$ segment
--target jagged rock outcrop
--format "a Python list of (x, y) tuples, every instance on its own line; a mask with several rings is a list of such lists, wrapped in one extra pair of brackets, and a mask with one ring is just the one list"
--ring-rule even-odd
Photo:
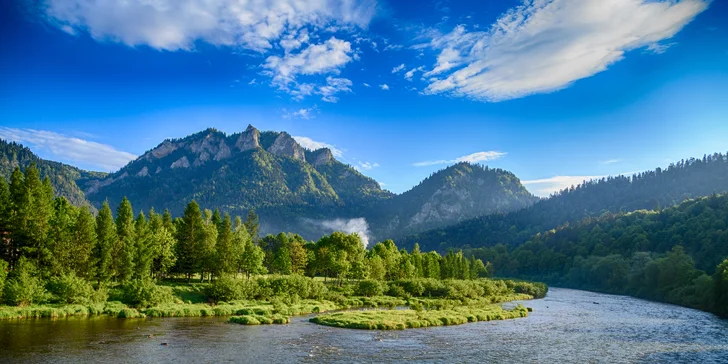
[(245, 131), (241, 133), (236, 142), (235, 147), (237, 149), (240, 151), (245, 151), (258, 148), (260, 147), (260, 132), (256, 128), (251, 125), (249, 125)]
[(86, 195), (91, 195), (97, 192), (102, 188), (110, 185), (116, 182), (127, 178), (129, 173), (125, 172), (120, 175), (116, 177), (109, 177), (103, 180), (99, 180), (90, 182), (88, 188), (84, 191)]
[(170, 167), (173, 169), (178, 168), (188, 168), (190, 165), (189, 161), (186, 156), (184, 156), (173, 163), (172, 163)]
[(156, 148), (151, 151), (151, 153), (155, 158), (159, 159), (164, 157), (170, 154), (176, 150), (177, 150), (178, 146), (170, 141), (166, 140)]
[(288, 157), (299, 160), (305, 161), (305, 152), (303, 148), (286, 132), (281, 132), (275, 140), (273, 144), (269, 147), (267, 151), (275, 155)]
[(141, 177), (145, 177), (149, 175), (149, 170), (147, 166), (144, 166), (136, 175), (136, 176)]
[(328, 164), (334, 161), (334, 157), (330, 149), (326, 148), (322, 148), (312, 153), (313, 158), (309, 163), (316, 167)]

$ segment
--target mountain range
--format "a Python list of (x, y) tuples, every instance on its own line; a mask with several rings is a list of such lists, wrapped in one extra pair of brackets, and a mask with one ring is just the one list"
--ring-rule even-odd
[(353, 167), (337, 160), (330, 149), (307, 150), (286, 132), (260, 131), (249, 125), (245, 131), (229, 135), (212, 128), (180, 139), (167, 139), (114, 173), (89, 172), (61, 163), (43, 160), (22, 145), (0, 141), (0, 174), (8, 179), (13, 168), (35, 163), (44, 177), (49, 177), (57, 193), (77, 205), (87, 204), (97, 208), (106, 200), (114, 209), (124, 197), (128, 197), (136, 210), (167, 209), (179, 217), (188, 202), (194, 199), (204, 208), (219, 209), (232, 215), (245, 215), (252, 208), (260, 215), (261, 233), (296, 232), (310, 240), (335, 230), (361, 233), (367, 240), (395, 239), (398, 245), (410, 249), (417, 243), (425, 250), (445, 251), (450, 248), (486, 247), (501, 244), (517, 246), (538, 233), (580, 221), (585, 218), (644, 209), (657, 210), (678, 204), (687, 199), (728, 191), (728, 156), (720, 153), (673, 163), (669, 167), (627, 176), (619, 176), (590, 181), (562, 191), (546, 199), (538, 198), (529, 193), (513, 173), (476, 164), (458, 163), (436, 172), (405, 193), (393, 194)]
[(129, 199), (136, 210), (167, 209), (179, 216), (188, 202), (194, 198), (203, 208), (216, 208), (234, 215), (244, 215), (252, 208), (260, 215), (262, 233), (296, 232), (311, 240), (334, 230), (356, 231), (377, 239), (393, 238), (451, 224), (485, 214), (511, 212), (528, 206), (539, 200), (523, 187), (517, 177), (508, 171), (463, 163), (456, 164), (435, 173), (407, 192), (397, 195), (381, 188), (378, 182), (362, 174), (354, 168), (337, 160), (330, 149), (308, 150), (302, 147), (286, 132), (260, 131), (249, 125), (245, 131), (229, 135), (212, 128), (180, 139), (167, 139), (117, 171), (109, 174), (84, 171), (64, 164), (42, 160), (26, 148), (14, 143), (3, 142), (0, 171), (7, 179), (14, 167), (34, 163), (40, 167), (42, 176), (49, 176), (57, 192), (75, 204), (90, 204), (97, 208), (106, 200), (115, 208), (125, 196)]

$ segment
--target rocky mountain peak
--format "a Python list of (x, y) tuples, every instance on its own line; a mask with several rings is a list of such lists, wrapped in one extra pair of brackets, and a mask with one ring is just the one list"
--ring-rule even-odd
[(333, 162), (334, 158), (333, 154), (329, 148), (323, 148), (315, 151), (311, 153), (311, 157), (309, 163), (316, 166), (324, 165)]
[(286, 132), (281, 132), (275, 140), (273, 144), (269, 147), (267, 151), (275, 155), (288, 157), (299, 160), (305, 161), (305, 151), (290, 135)]
[(260, 146), (260, 132), (256, 128), (249, 124), (245, 131), (240, 134), (236, 142), (235, 147), (240, 151), (244, 151), (259, 148)]

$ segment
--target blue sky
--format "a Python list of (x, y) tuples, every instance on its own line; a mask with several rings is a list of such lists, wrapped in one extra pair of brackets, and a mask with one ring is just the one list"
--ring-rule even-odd
[(690, 0), (605, 0), (464, 1), (322, 0), (216, 1), (191, 0), (127, 1), (45, 0), (36, 3), (18, 0), (4, 3), (0, 18), (0, 138), (21, 141), (43, 157), (89, 169), (112, 171), (169, 137), (181, 137), (211, 126), (233, 134), (251, 124), (262, 130), (286, 130), (306, 146), (332, 145), (340, 160), (352, 164), (396, 193), (405, 191), (430, 174), (462, 159), (514, 171), (531, 191), (542, 196), (589, 178), (654, 169), (679, 159), (728, 150), (728, 4), (724, 1)]

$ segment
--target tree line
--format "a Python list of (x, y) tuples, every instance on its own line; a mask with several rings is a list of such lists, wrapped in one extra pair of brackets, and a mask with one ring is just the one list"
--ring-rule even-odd
[(644, 209), (654, 210), (674, 206), (688, 199), (728, 192), (728, 154), (717, 153), (699, 158), (693, 158), (673, 163), (665, 169), (660, 168), (628, 176), (617, 176), (593, 180), (563, 190), (524, 209), (506, 214), (493, 214), (476, 218), (443, 228), (431, 230), (397, 240), (398, 245), (409, 248), (417, 241), (423, 249), (443, 251), (452, 248), (468, 248), (491, 247), (501, 244), (509, 246), (516, 246), (525, 242), (537, 233), (556, 228), (568, 222), (576, 223), (587, 217), (597, 217), (609, 213), (629, 212)]
[(554, 285), (628, 295), (677, 304), (728, 315), (728, 195), (715, 195), (687, 201), (675, 207), (657, 210), (642, 210), (629, 213), (606, 214), (599, 218), (588, 218), (576, 224), (570, 224), (533, 236), (525, 243), (517, 247), (500, 244), (493, 247), (472, 249), (468, 252), (493, 264), (491, 271), (499, 275), (544, 281)]
[(387, 280), (416, 278), (457, 279), (472, 279), (488, 275), (488, 269), (482, 261), (454, 251), (442, 256), (436, 252), (422, 253), (417, 246), (410, 252), (398, 248), (391, 239), (377, 244), (367, 251), (357, 234), (333, 233), (315, 242), (305, 240), (300, 235), (288, 233), (259, 237), (257, 216), (252, 210), (245, 219), (203, 209), (194, 200), (188, 203), (182, 216), (175, 218), (166, 209), (162, 214), (152, 209), (135, 213), (130, 201), (124, 197), (114, 215), (108, 203), (104, 203), (96, 216), (86, 206), (76, 208), (63, 197), (55, 196), (49, 178), (41, 180), (39, 170), (31, 164), (23, 173), (18, 167), (12, 173), (9, 183), (0, 177), (0, 292), (5, 292), (5, 301), (14, 304), (26, 304), (40, 301), (46, 286), (59, 279), (91, 283), (98, 288), (110, 285), (123, 285), (133, 281), (185, 277), (188, 282), (195, 278), (209, 280), (218, 277), (241, 274), (248, 278), (252, 275), (269, 273), (320, 276), (334, 279), (340, 284), (346, 279), (364, 279)]

